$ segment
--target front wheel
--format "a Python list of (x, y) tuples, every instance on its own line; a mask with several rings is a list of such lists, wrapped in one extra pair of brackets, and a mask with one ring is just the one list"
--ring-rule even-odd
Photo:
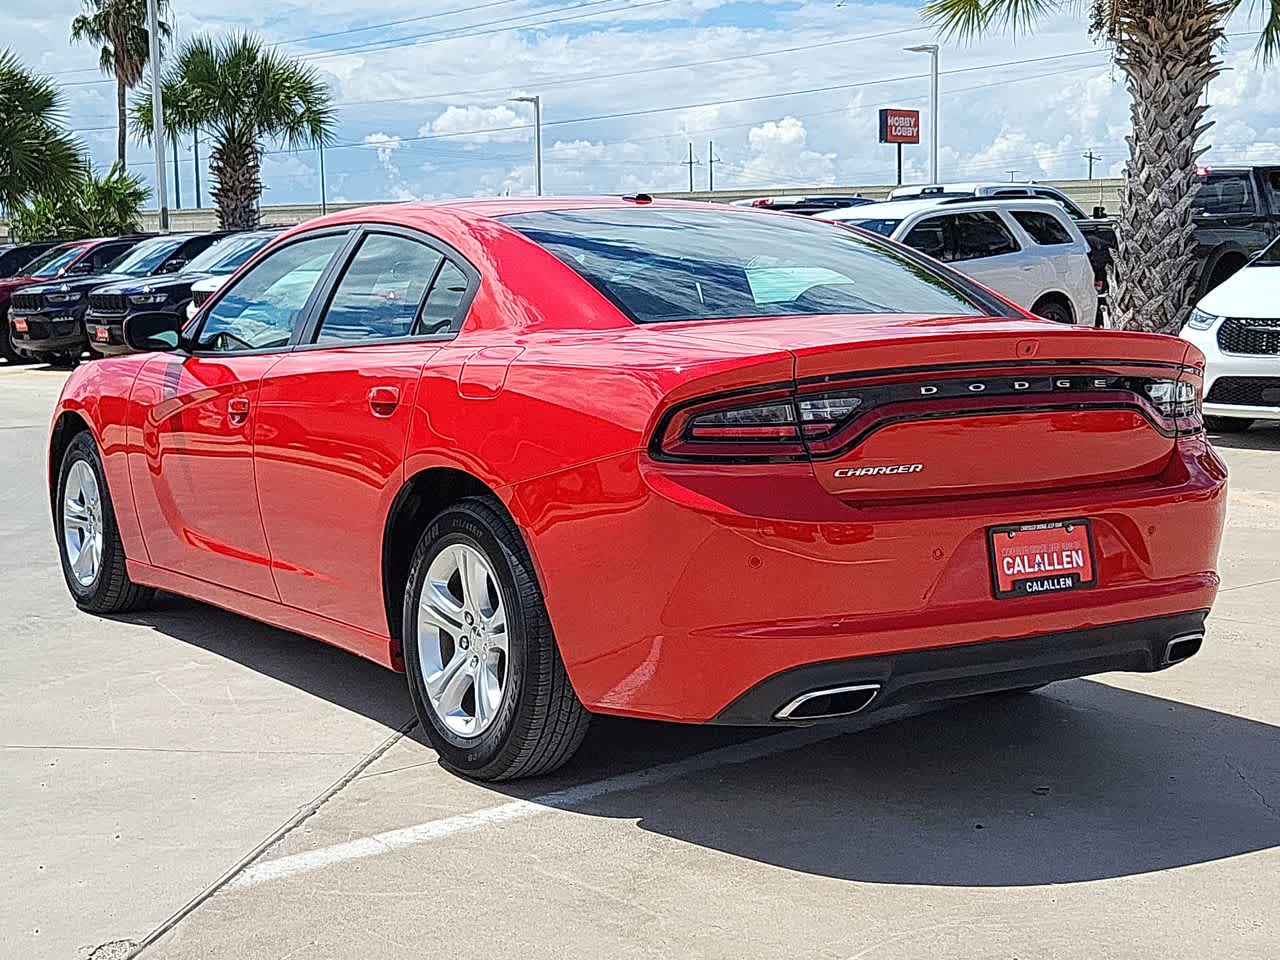
[(1031, 312), (1045, 319), (1062, 324), (1071, 325), (1074, 321), (1071, 311), (1065, 304), (1057, 300), (1046, 300), (1037, 303)]
[(590, 716), (572, 689), (555, 641), (540, 590), (524, 544), (510, 520), (486, 499), (468, 498), (444, 510), (424, 531), (412, 559), (405, 596), (403, 645), (407, 677), (415, 710), (429, 741), (446, 764), (478, 780), (502, 780), (548, 773), (570, 760), (585, 736)]
[(61, 461), (55, 511), (55, 524), (64, 577), (75, 602), (81, 609), (94, 613), (123, 613), (145, 605), (152, 598), (153, 590), (132, 583), (127, 572), (123, 545), (119, 535), (111, 499), (98, 451), (90, 434), (82, 431), (73, 438)]

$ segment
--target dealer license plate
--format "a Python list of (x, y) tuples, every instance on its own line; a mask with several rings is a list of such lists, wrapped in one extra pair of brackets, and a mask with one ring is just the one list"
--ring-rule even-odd
[(1091, 527), (1088, 519), (1068, 520), (1005, 525), (989, 528), (988, 534), (994, 591), (997, 598), (1027, 597), (1093, 587), (1098, 584)]

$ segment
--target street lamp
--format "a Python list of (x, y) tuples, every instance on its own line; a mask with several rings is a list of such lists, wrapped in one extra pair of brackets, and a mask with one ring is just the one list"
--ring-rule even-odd
[(535, 129), (535, 187), (537, 196), (542, 196), (543, 192), (542, 173), (542, 131), (541, 108), (540, 95), (520, 96), (509, 98), (509, 102), (528, 103), (533, 104)]
[(930, 183), (935, 184), (939, 182), (938, 160), (939, 152), (939, 56), (940, 48), (938, 44), (922, 44), (904, 48), (907, 52), (926, 53), (931, 54), (930, 137)]
[(151, 70), (152, 114), (159, 232), (166, 235), (169, 231), (169, 217), (164, 157), (164, 130), (160, 68), (161, 48), (158, 27), (158, 0), (147, 0), (147, 16), (149, 40), (149, 53)]

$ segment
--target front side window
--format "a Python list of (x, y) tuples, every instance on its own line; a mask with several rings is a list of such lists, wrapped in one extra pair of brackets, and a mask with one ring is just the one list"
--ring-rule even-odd
[(1017, 252), (1020, 248), (1010, 231), (998, 214), (991, 212), (973, 212), (954, 215), (951, 219), (951, 227), (954, 233), (953, 246), (953, 259), (957, 261), (988, 258)]
[(952, 217), (933, 217), (922, 220), (913, 227), (903, 239), (904, 243), (926, 255), (945, 262), (953, 259), (947, 240), (947, 226)]
[(1032, 192), (1038, 198), (1052, 201), (1060, 205), (1072, 219), (1079, 220), (1089, 219), (1087, 215), (1075, 204), (1069, 199), (1055, 192), (1044, 190), (1037, 190)]
[(1032, 238), (1039, 245), (1057, 245), (1073, 243), (1073, 239), (1066, 227), (1052, 214), (1035, 211), (1017, 210), (1011, 212), (1012, 217)]
[(393, 339), (412, 335), (423, 297), (444, 259), (440, 253), (425, 244), (402, 236), (374, 233), (364, 238), (344, 274), (325, 313), (316, 339), (318, 343), (337, 343), (373, 339)]
[(196, 339), (195, 348), (200, 351), (219, 352), (239, 352), (288, 346), (301, 322), (306, 305), (330, 260), (346, 241), (346, 234), (331, 234), (297, 241), (269, 255), (247, 272), (208, 312)]
[(503, 220), (574, 269), (636, 323), (804, 315), (904, 313), (932, 315), (971, 315), (985, 312), (960, 282), (932, 271), (908, 255), (861, 233), (798, 217), (766, 216), (745, 212), (638, 207), (545, 211), (509, 215)]
[(115, 244), (104, 244), (99, 247), (94, 248), (90, 255), (90, 260), (93, 272), (100, 272), (132, 247), (133, 243), (119, 243)]

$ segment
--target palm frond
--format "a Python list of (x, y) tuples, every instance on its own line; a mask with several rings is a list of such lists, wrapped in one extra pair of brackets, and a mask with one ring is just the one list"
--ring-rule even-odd
[(1030, 32), (1044, 19), (1072, 1), (1070, 0), (928, 0), (922, 12), (925, 19), (938, 27), (945, 38), (970, 41), (994, 28), (1017, 34)]

